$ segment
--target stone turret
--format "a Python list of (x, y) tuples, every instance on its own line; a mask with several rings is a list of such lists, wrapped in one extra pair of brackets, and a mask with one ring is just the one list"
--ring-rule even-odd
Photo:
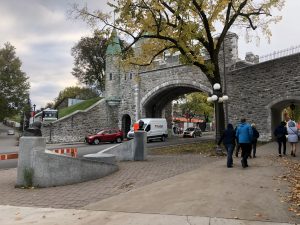
[(116, 31), (117, 30), (113, 30), (111, 37), (111, 39), (106, 51), (106, 67), (105, 94), (105, 98), (107, 103), (112, 106), (119, 105), (121, 101), (120, 90), (120, 79), (121, 75), (120, 67), (121, 51), (121, 47), (119, 38)]

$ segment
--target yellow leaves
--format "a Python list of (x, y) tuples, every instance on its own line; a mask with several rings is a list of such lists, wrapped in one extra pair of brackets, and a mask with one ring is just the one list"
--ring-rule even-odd
[(300, 216), (300, 163), (289, 159), (285, 159), (280, 161), (281, 164), (287, 169), (287, 173), (285, 175), (277, 177), (281, 180), (289, 182), (291, 187), (290, 194), (286, 197), (285, 201), (289, 202), (291, 206), (287, 209), (292, 212), (293, 212), (298, 216)]

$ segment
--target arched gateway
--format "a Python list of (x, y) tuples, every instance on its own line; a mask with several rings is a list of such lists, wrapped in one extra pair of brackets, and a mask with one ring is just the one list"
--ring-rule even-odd
[[(212, 88), (205, 75), (196, 66), (183, 65), (179, 64), (178, 56), (168, 57), (161, 61), (157, 61), (150, 67), (145, 68), (141, 71), (124, 71), (118, 63), (118, 58), (121, 51), (119, 40), (116, 33), (107, 50), (106, 69), (106, 89), (105, 98), (84, 112), (79, 112), (57, 121), (51, 127), (44, 127), (42, 135), (52, 134), (52, 142), (81, 140), (89, 132), (102, 127), (118, 127), (126, 132), (133, 123), (140, 118), (147, 117), (169, 117), (166, 107), (174, 99), (180, 95), (197, 91), (210, 93)], [(260, 134), (260, 140), (271, 141), (274, 128), (282, 120), (282, 110), (293, 103), (296, 107), (300, 107), (300, 54), (296, 54), (261, 63), (253, 61), (246, 61), (238, 59), (237, 35), (230, 33), (225, 40), (224, 52), (220, 53), (220, 62), (225, 62), (225, 71), (220, 72), (226, 76), (226, 87), (229, 98), (228, 105), (228, 120), (235, 125), (244, 116), (248, 122), (256, 124)], [(224, 68), (221, 63), (220, 68)]]

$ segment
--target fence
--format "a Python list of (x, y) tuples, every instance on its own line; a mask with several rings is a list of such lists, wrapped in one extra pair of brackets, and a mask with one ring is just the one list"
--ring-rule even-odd
[(275, 51), (272, 53), (262, 56), (259, 57), (259, 62), (263, 62), (271, 60), (282, 57), (298, 53), (300, 52), (300, 45), (296, 45), (298, 46), (293, 46), (289, 48), (277, 51)]

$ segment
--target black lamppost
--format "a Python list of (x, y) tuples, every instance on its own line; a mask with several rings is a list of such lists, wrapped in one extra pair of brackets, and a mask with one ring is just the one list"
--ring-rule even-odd
[(35, 113), (35, 109), (36, 105), (34, 103), (33, 106), (33, 123), (34, 121)]
[[(207, 101), (210, 102), (214, 102), (215, 108), (215, 115), (216, 139), (216, 143), (217, 143), (221, 135), (222, 123), (225, 123), (223, 122), (225, 121), (220, 121), (221, 116), (220, 113), (221, 106), (219, 105), (221, 104), (229, 99), (227, 95), (224, 95), (221, 90), (221, 87), (219, 83), (215, 83), (213, 86), (213, 92), (211, 96), (207, 98)], [(224, 120), (224, 118), (222, 119)]]

